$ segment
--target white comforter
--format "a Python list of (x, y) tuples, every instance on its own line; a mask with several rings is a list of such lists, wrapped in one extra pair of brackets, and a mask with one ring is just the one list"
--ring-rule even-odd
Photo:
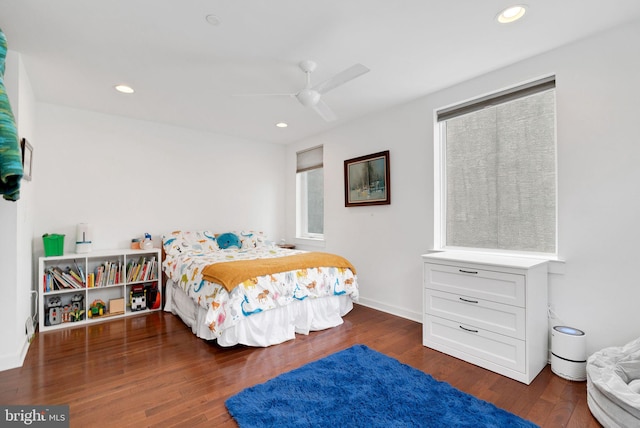
[(350, 269), (338, 269), (334, 267), (311, 268), (258, 277), (255, 281), (246, 281), (229, 293), (223, 286), (203, 280), (201, 272), (206, 265), (228, 261), (278, 257), (299, 253), (303, 251), (281, 249), (277, 247), (262, 246), (257, 248), (240, 250), (234, 249), (219, 250), (205, 253), (185, 253), (173, 256), (167, 256), (163, 264), (163, 268), (168, 277), (180, 286), (194, 301), (207, 310), (206, 322), (208, 327), (215, 336), (219, 337), (222, 331), (237, 324), (240, 320), (253, 314), (288, 305), (293, 301), (310, 299), (333, 295), (349, 295), (354, 302), (358, 297), (358, 289), (355, 276)]

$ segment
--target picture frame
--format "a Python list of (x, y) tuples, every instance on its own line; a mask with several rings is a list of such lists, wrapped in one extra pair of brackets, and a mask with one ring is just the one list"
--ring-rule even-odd
[(380, 205), (386, 205), (391, 203), (390, 171), (389, 162), (389, 150), (380, 152), (343, 161), (344, 163), (345, 207)]
[(33, 149), (30, 143), (25, 139), (27, 138), (22, 138), (20, 142), (21, 149), (22, 153), (23, 171), (23, 179), (31, 182), (32, 176)]

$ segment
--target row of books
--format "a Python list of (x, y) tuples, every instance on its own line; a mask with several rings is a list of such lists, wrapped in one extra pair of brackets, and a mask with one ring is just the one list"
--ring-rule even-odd
[(123, 266), (121, 261), (116, 262), (106, 261), (104, 263), (96, 267), (93, 273), (90, 273), (87, 278), (87, 286), (88, 288), (109, 286), (121, 283), (122, 277), (123, 279), (122, 272)]
[[(43, 279), (43, 288), (45, 292), (59, 290), (85, 288), (103, 287), (122, 283), (125, 276), (122, 271), (124, 267), (121, 261), (114, 262), (110, 261), (106, 261), (95, 268), (94, 272), (89, 272), (86, 276), (83, 270), (78, 264), (74, 263), (75, 269), (71, 267), (67, 267), (63, 269), (57, 266), (52, 266), (47, 268)], [(141, 282), (158, 279), (158, 268), (155, 256), (148, 260), (143, 256), (136, 262), (131, 262), (126, 265), (126, 280), (128, 283), (137, 282)]]
[(136, 282), (141, 282), (151, 280), (155, 280), (157, 277), (157, 262), (155, 257), (153, 257), (148, 260), (144, 257), (142, 257), (136, 262), (130, 262), (127, 266), (127, 283)]
[(84, 281), (78, 272), (74, 272), (71, 268), (68, 267), (64, 270), (56, 266), (47, 269), (44, 276), (44, 291), (46, 292), (56, 290), (73, 289), (84, 288)]

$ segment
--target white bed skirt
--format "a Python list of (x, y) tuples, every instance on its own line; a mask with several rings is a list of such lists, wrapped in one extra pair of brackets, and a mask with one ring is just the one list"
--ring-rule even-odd
[(251, 315), (231, 328), (226, 329), (219, 338), (211, 332), (205, 322), (206, 310), (197, 304), (169, 279), (166, 284), (165, 303), (164, 310), (179, 316), (195, 335), (206, 340), (212, 340), (217, 339), (218, 345), (227, 347), (239, 344), (257, 347), (264, 347), (284, 342), (295, 338), (295, 333), (307, 334), (311, 331), (316, 331), (338, 326), (343, 323), (342, 317), (353, 309), (352, 299), (348, 295), (333, 296), (317, 299), (307, 299), (300, 301), (296, 301), (287, 306)]

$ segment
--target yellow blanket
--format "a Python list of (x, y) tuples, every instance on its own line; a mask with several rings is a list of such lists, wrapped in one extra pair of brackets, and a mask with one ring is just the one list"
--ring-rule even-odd
[(352, 264), (346, 259), (340, 256), (328, 253), (320, 252), (309, 252), (305, 253), (273, 258), (249, 260), (240, 260), (220, 263), (216, 263), (206, 266), (202, 271), (202, 275), (205, 280), (223, 285), (227, 291), (231, 291), (238, 285), (247, 280), (260, 276), (309, 268), (326, 267), (347, 268), (351, 270), (355, 276), (356, 271)]

